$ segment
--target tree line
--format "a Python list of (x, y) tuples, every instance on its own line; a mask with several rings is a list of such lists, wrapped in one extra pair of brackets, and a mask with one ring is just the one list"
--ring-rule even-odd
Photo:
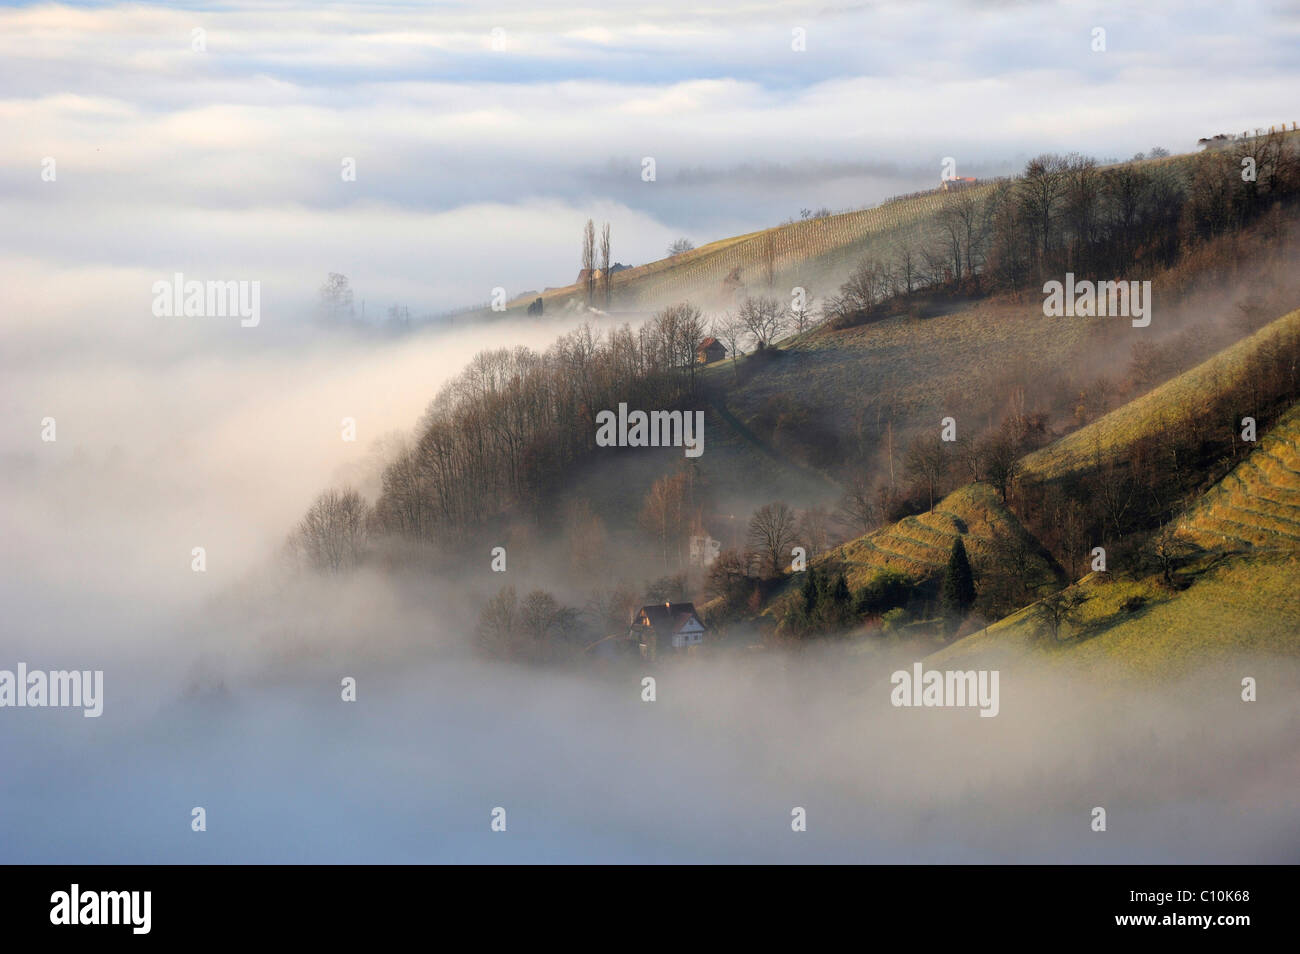
[(1292, 203), (1300, 191), (1300, 157), (1296, 137), (1275, 133), (1190, 157), (1105, 167), (1080, 154), (1044, 154), (1029, 161), (1020, 177), (997, 179), (986, 187), (958, 189), (948, 193), (928, 236), (903, 240), (890, 252), (866, 256), (824, 308), (834, 327), (845, 327), (873, 319), (897, 297), (933, 290), (977, 294), (1038, 288), (1045, 280), (1071, 270), (1081, 279), (1135, 278), (1172, 265), (1190, 244), (1233, 231), (1257, 219), (1278, 202)]

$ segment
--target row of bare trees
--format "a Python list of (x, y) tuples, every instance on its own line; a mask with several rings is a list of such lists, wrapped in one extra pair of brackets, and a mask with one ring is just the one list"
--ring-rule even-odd
[[(610, 226), (608, 222), (603, 224), (598, 243), (594, 221), (589, 218), (585, 225), (583, 234), (582, 267), (586, 306), (590, 308), (595, 306), (597, 299), (598, 271), (600, 292), (604, 307), (607, 311), (612, 303)], [(597, 263), (597, 255), (599, 251), (599, 267)]]
[(1250, 223), (1278, 201), (1293, 201), (1300, 192), (1300, 153), (1296, 138), (1273, 134), (1193, 157), (1154, 163), (1128, 163), (1105, 168), (1085, 156), (1045, 154), (1030, 160), (1020, 177), (996, 180), (989, 188), (963, 188), (949, 192), (928, 233), (903, 239), (890, 252), (865, 258), (825, 306), (826, 314), (839, 326), (868, 318), (894, 297), (929, 288), (960, 288), (980, 292), (1025, 289), (1066, 271), (1103, 278), (1144, 273), (1172, 264), (1189, 241), (1207, 239)]
[(697, 395), (696, 352), (706, 332), (700, 310), (684, 304), (668, 307), (638, 330), (625, 325), (602, 334), (587, 326), (571, 331), (541, 353), (522, 347), (480, 352), (463, 372), (442, 388), (422, 419), (418, 438), (385, 469), (375, 517), (379, 531), (428, 541), (443, 533), (457, 535), (491, 518), (519, 509), (536, 508), (562, 480), (570, 464), (595, 449), (595, 414), (625, 401), (632, 408), (668, 409), (691, 406)]
[(748, 296), (740, 300), (735, 310), (723, 314), (711, 322), (710, 333), (722, 343), (734, 359), (748, 347), (763, 352), (786, 334), (801, 334), (814, 326), (818, 319), (811, 291), (800, 289), (788, 302), (774, 296)]

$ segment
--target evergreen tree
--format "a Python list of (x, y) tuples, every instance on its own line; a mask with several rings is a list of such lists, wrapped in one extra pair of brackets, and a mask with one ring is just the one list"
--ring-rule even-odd
[(844, 572), (840, 571), (836, 577), (830, 589), (826, 614), (827, 619), (837, 628), (841, 628), (847, 625), (852, 614), (853, 598), (848, 586)]
[(805, 577), (800, 592), (801, 607), (806, 618), (811, 619), (815, 614), (819, 602), (820, 592), (819, 582), (816, 568), (808, 568), (805, 572)]
[(944, 611), (949, 615), (958, 618), (964, 617), (975, 602), (975, 589), (972, 571), (962, 537), (958, 536), (953, 545), (941, 589), (941, 599)]

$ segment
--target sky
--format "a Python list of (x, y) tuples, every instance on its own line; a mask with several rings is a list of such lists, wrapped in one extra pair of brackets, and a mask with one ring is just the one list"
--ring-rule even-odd
[[(371, 318), (396, 302), (421, 315), (487, 301), (496, 286), (514, 294), (573, 281), (585, 218), (612, 223), (614, 259), (633, 265), (655, 260), (678, 235), (701, 243), (796, 218), (802, 209), (859, 207), (934, 184), (945, 156), (966, 176), (1010, 172), (1045, 149), (1122, 159), (1157, 145), (1190, 152), (1199, 136), (1294, 120), (1300, 12), (1296, 5), (1263, 2), (1151, 3), (684, 3), (286, 3), (9, 5), (0, 7), (0, 201), (5, 211), (0, 260), (25, 279), (8, 289), (26, 311), (73, 309), (62, 291), (94, 284), (127, 301), (176, 270), (201, 279), (260, 280), (271, 321), (299, 318), (329, 271), (346, 274)], [(655, 159), (655, 181), (641, 178), (646, 157)], [(355, 160), (355, 181), (342, 177), (344, 159)], [(54, 182), (41, 176), (54, 159)]]

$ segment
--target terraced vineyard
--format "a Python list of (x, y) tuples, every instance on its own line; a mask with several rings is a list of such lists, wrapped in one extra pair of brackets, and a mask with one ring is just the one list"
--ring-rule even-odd
[[(1046, 447), (1022, 459), (1021, 478), (1041, 481), (1088, 469), (1099, 459), (1125, 460), (1127, 449), (1140, 439), (1156, 434), (1160, 428), (1184, 426), (1201, 414), (1205, 397), (1249, 379), (1259, 357), (1300, 335), (1300, 309), (1281, 317), (1199, 365)], [(1240, 425), (1234, 420), (1221, 422), (1224, 429), (1234, 429)]]
[(1279, 420), (1251, 454), (1193, 506), (1177, 525), (1178, 535), (1207, 548), (1300, 550), (1300, 405), (1296, 405)]
[[(766, 286), (769, 272), (782, 283), (791, 275), (812, 283), (852, 267), (872, 246), (889, 244), (904, 230), (915, 239), (919, 235), (918, 226), (933, 218), (951, 194), (937, 190), (886, 202), (877, 207), (793, 223), (715, 242), (682, 254), (614, 274), (613, 295), (618, 309), (634, 309), (653, 306), (667, 300), (688, 299), (704, 304), (726, 297), (729, 277), (749, 287)], [(549, 309), (576, 301), (584, 292), (577, 284), (544, 292), (541, 296)], [(531, 299), (521, 298), (511, 303), (511, 307), (525, 307)], [(991, 186), (976, 186), (982, 192)]]
[(1138, 580), (1092, 573), (1068, 589), (1084, 598), (1079, 617), (1062, 631), (1060, 641), (1045, 639), (1045, 618), (1035, 603), (929, 657), (933, 665), (1013, 665), (1016, 659), (1031, 655), (1051, 663), (1088, 670), (1104, 665), (1144, 680), (1171, 679), (1215, 660), (1239, 660), (1243, 651), (1290, 656), (1300, 655), (1300, 454), (1300, 407), (1298, 403), (1283, 416), (1245, 460), (1189, 508), (1175, 526), (1181, 538), (1213, 551), (1226, 551), (1224, 559), (1201, 559), (1185, 590), (1163, 586), (1158, 573)]
[[(1001, 534), (1013, 534), (1023, 539), (1028, 535), (1015, 516), (1008, 511), (992, 488), (984, 484), (971, 484), (948, 495), (929, 513), (909, 517), (837, 547), (820, 559), (826, 561), (843, 561), (850, 588), (862, 587), (878, 570), (889, 568), (902, 572), (917, 580), (929, 579), (943, 572), (955, 541), (961, 535), (977, 573), (988, 564), (996, 538)], [(1046, 561), (1040, 558), (1041, 578), (1051, 580), (1052, 572)]]

